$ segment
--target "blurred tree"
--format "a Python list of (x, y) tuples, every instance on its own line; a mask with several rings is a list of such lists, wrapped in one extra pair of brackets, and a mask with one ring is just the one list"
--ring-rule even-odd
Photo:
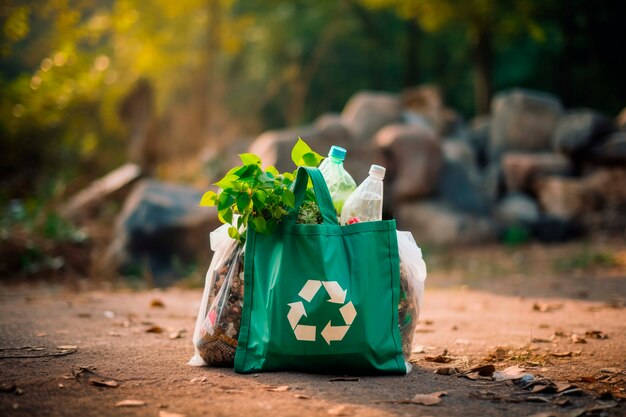
[(431, 32), (439, 31), (453, 27), (459, 27), (464, 29), (471, 48), (471, 59), (474, 65), (474, 90), (476, 111), (480, 114), (488, 113), (490, 99), (493, 92), (492, 83), (492, 71), (494, 56), (494, 38), (503, 37), (509, 37), (521, 31), (527, 31), (539, 41), (545, 37), (542, 27), (535, 20), (540, 2), (536, 0), (499, 1), (494, 0), (360, 0), (367, 6), (373, 8), (395, 8), (402, 17), (409, 19), (416, 19), (425, 30)]

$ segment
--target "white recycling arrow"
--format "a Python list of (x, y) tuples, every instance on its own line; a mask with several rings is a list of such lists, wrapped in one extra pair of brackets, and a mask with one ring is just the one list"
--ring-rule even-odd
[(304, 341), (315, 341), (316, 337), (316, 326), (306, 325), (297, 325), (294, 330), (294, 333), (297, 340)]
[(352, 324), (357, 314), (356, 310), (352, 302), (350, 300), (350, 302), (346, 304), (342, 307), (339, 310), (344, 320), (346, 325), (348, 325), (348, 326)]
[(333, 303), (342, 304), (346, 301), (345, 300), (347, 294), (347, 290), (343, 290), (337, 281), (324, 281), (322, 283), (330, 296), (330, 299), (326, 301)]
[(344, 337), (347, 331), (349, 330), (350, 326), (332, 326), (330, 320), (320, 334), (326, 341), (330, 346), (331, 341), (341, 341)]
[(292, 328), (295, 329), (298, 323), (302, 316), (307, 316), (306, 313), (305, 308), (302, 302), (298, 301), (299, 302), (290, 303), (287, 305), (291, 308), (288, 313), (288, 319)]
[(308, 302), (310, 302), (316, 294), (322, 284), (322, 282), (318, 280), (308, 280), (305, 284), (301, 290), (298, 295), (302, 298)]

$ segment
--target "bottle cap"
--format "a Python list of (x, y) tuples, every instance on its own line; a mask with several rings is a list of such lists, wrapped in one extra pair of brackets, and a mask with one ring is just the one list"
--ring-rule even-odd
[(328, 155), (329, 157), (333, 157), (339, 159), (343, 161), (347, 152), (344, 148), (337, 146), (332, 146), (330, 150)]
[(386, 169), (383, 167), (379, 165), (371, 165), (371, 167), (369, 171), (369, 175), (375, 178), (382, 180), (384, 177)]

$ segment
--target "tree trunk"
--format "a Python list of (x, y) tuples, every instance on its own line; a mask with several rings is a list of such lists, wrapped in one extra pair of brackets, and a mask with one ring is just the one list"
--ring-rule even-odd
[(405, 56), (405, 69), (404, 86), (408, 87), (417, 85), (419, 81), (419, 38), (420, 34), (417, 24), (414, 20), (409, 20), (407, 23)]
[(484, 31), (479, 34), (478, 41), (475, 48), (474, 55), (474, 79), (475, 101), (476, 113), (480, 115), (489, 113), (489, 108), (492, 91), (491, 75), (492, 71), (492, 44), (491, 33)]

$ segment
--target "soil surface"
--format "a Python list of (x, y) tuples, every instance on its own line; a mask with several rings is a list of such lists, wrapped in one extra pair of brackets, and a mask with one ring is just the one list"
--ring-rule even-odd
[[(626, 415), (626, 309), (626, 262), (621, 264), (625, 246), (593, 247), (592, 254), (610, 254), (609, 259), (599, 255), (587, 259), (590, 249), (582, 245), (563, 247), (488, 248), (426, 254), (427, 263), (431, 269), (416, 338), (412, 373), (401, 377), (363, 377), (335, 380), (333, 375), (314, 375), (288, 372), (239, 375), (229, 369), (199, 368), (186, 365), (193, 353), (191, 338), (202, 290), (79, 290), (57, 285), (8, 285), (0, 287), (0, 416), (217, 416), (243, 415), (250, 416), (533, 416)], [(521, 380), (498, 382), (492, 376), (435, 374), (439, 372), (462, 372), (482, 364), (493, 364), (498, 372), (515, 365), (534, 377)], [(429, 406), (411, 403), (414, 395), (445, 391), (438, 404)], [(532, 381), (554, 382), (561, 393), (557, 393), (532, 385)], [(130, 407), (115, 406), (122, 400), (138, 400), (146, 404)]]

